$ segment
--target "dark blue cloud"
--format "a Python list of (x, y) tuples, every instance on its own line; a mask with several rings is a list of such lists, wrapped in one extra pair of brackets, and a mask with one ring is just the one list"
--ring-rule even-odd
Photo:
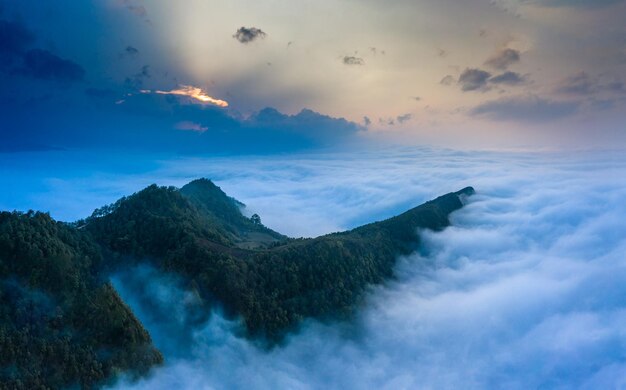
[(461, 74), (457, 82), (461, 87), (462, 91), (471, 91), (484, 90), (488, 89), (487, 83), (491, 76), (491, 73), (480, 69), (466, 68)]
[(70, 82), (79, 81), (84, 78), (85, 72), (81, 66), (72, 61), (61, 58), (46, 50), (38, 49), (33, 49), (26, 52), (23, 58), (23, 65), (17, 69), (17, 72), (23, 75), (37, 79), (58, 81), (63, 82)]
[(502, 84), (511, 86), (525, 84), (527, 80), (526, 81), (526, 77), (515, 72), (508, 71), (498, 75), (497, 75), (489, 79), (489, 82), (493, 84)]
[(125, 53), (129, 55), (135, 55), (139, 53), (139, 50), (136, 48), (132, 46), (127, 46), (125, 49)]
[[(0, 130), (0, 134), (7, 148), (24, 149), (21, 145), (33, 143), (57, 147), (87, 149), (115, 148), (121, 150), (158, 151), (192, 154), (215, 153), (249, 153), (262, 154), (329, 146), (354, 138), (363, 127), (342, 118), (334, 118), (306, 109), (295, 115), (286, 115), (272, 108), (266, 108), (247, 118), (241, 118), (225, 109), (209, 105), (191, 104), (182, 97), (154, 94), (126, 94), (113, 88), (99, 88), (91, 87), (73, 94), (67, 91), (62, 99), (54, 96), (46, 99), (18, 101), (14, 99), (5, 99), (5, 103), (0, 108), (4, 125)], [(28, 114), (38, 112), (36, 116)]]
[(71, 82), (82, 80), (85, 73), (84, 69), (73, 61), (61, 58), (47, 50), (31, 47), (35, 41), (35, 36), (22, 24), (12, 21), (0, 20), (0, 53), (1, 57), (0, 64), (0, 71), (14, 75), (19, 75), (35, 79)]
[(491, 101), (481, 104), (471, 110), (470, 114), (474, 116), (481, 116), (496, 120), (521, 122), (526, 123), (535, 123), (551, 121), (563, 118), (571, 115), (577, 112), (579, 104), (575, 102), (552, 101), (535, 96), (525, 96), (521, 97), (509, 97)]

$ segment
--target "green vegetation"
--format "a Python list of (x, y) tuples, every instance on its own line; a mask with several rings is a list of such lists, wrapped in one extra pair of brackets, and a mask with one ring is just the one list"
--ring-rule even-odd
[(28, 388), (97, 387), (124, 371), (139, 376), (163, 360), (152, 344), (149, 335), (108, 282), (108, 273), (146, 262), (161, 272), (177, 274), (207, 302), (219, 302), (229, 314), (242, 317), (250, 337), (274, 343), (279, 341), (305, 318), (328, 319), (347, 319), (354, 313), (368, 285), (380, 283), (391, 277), (395, 259), (414, 250), (419, 243), (418, 228), (441, 229), (448, 225), (448, 214), (463, 206), (459, 196), (473, 194), (472, 188), (445, 195), (396, 217), (352, 230), (311, 239), (290, 239), (263, 226), (258, 215), (247, 218), (240, 212), (244, 205), (225, 194), (209, 180), (200, 179), (181, 188), (152, 186), (95, 211), (91, 217), (72, 224), (59, 223), (42, 213), (0, 213), (0, 388)]
[(88, 235), (52, 220), (47, 214), (30, 212), (26, 214), (1, 212), (0, 217), (0, 388), (13, 389), (39, 389), (77, 386), (88, 389), (103, 383), (117, 372), (129, 370), (136, 374), (145, 373), (152, 365), (162, 363), (162, 356), (152, 345), (148, 334), (130, 310), (122, 301), (110, 284), (97, 278), (95, 270), (103, 261), (100, 249)]
[[(371, 224), (347, 232), (332, 234), (313, 239), (287, 239), (261, 225), (260, 218), (248, 219), (241, 214), (239, 204), (205, 178), (189, 184), (180, 189), (151, 186), (129, 197), (112, 212), (100, 218), (91, 218), (86, 227), (100, 243), (111, 250), (124, 255), (124, 263), (129, 258), (141, 258), (163, 271), (177, 273), (199, 288), (205, 299), (216, 298), (231, 313), (243, 316), (249, 335), (276, 341), (293, 329), (305, 318), (332, 319), (349, 317), (369, 284), (379, 283), (392, 276), (393, 266), (398, 255), (407, 254), (417, 246), (417, 228), (441, 229), (449, 224), (448, 215), (462, 206), (459, 195), (473, 193), (471, 188), (446, 195), (385, 221)], [(252, 251), (241, 245), (251, 233), (264, 234), (267, 238)]]

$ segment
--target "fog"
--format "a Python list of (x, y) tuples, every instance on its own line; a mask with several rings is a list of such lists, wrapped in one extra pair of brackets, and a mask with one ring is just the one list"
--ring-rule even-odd
[(626, 386), (626, 202), (626, 159), (620, 153), (486, 153), (422, 150), (396, 150), (381, 154), (283, 157), (272, 160), (221, 160), (170, 161), (158, 172), (174, 181), (202, 172), (259, 212), (273, 228), (290, 212), (294, 216), (280, 227), (287, 235), (318, 234), (390, 215), (442, 193), (473, 185), (477, 191), (466, 206), (452, 215), (452, 226), (441, 232), (422, 231), (423, 244), (419, 252), (398, 260), (395, 281), (369, 289), (365, 307), (352, 324), (325, 324), (310, 321), (281, 345), (267, 351), (242, 337), (240, 321), (224, 319), (219, 310), (192, 325), (174, 330), (169, 322), (180, 323), (188, 309), (180, 309), (182, 284), (151, 275), (160, 290), (158, 303), (178, 314), (156, 318), (137, 297), (130, 282), (115, 284), (149, 330), (157, 346), (165, 352), (166, 364), (140, 382), (119, 381), (117, 388), (147, 389), (278, 388), (305, 389), (337, 388), (438, 389), (475, 388), (618, 388)]

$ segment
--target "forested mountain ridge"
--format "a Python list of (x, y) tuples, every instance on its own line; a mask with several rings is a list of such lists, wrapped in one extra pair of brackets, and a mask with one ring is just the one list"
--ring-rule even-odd
[[(288, 239), (244, 217), (236, 201), (228, 197), (210, 181), (202, 179), (189, 184), (181, 189), (151, 186), (129, 197), (108, 215), (92, 219), (85, 227), (102, 246), (127, 257), (141, 258), (163, 271), (175, 273), (184, 277), (208, 299), (217, 299), (229, 312), (242, 316), (250, 335), (278, 340), (305, 318), (344, 318), (350, 315), (368, 284), (379, 283), (391, 276), (396, 256), (409, 253), (418, 243), (417, 229), (441, 229), (449, 225), (448, 214), (462, 207), (461, 197), (473, 194), (472, 187), (442, 196), (390, 219), (366, 225), (347, 232), (331, 234), (312, 239)], [(273, 245), (250, 250), (236, 245), (252, 228), (273, 238)]]
[(303, 319), (349, 319), (359, 304), (368, 285), (382, 282), (391, 277), (397, 256), (410, 253), (419, 243), (418, 229), (442, 229), (449, 225), (448, 215), (463, 206), (462, 198), (473, 193), (471, 188), (448, 194), (384, 221), (372, 223), (346, 232), (330, 234), (312, 239), (290, 239), (262, 225), (258, 216), (246, 217), (240, 212), (244, 205), (228, 196), (211, 181), (201, 178), (181, 188), (152, 186), (95, 211), (91, 217), (72, 224), (56, 222), (44, 213), (0, 213), (0, 388), (64, 388), (70, 386), (97, 387), (124, 371), (139, 375), (163, 361), (148, 334), (108, 281), (110, 273), (147, 263), (162, 273), (177, 275), (209, 305), (216, 302), (230, 315), (242, 317), (249, 336), (272, 344), (280, 341), (287, 332), (294, 331)]

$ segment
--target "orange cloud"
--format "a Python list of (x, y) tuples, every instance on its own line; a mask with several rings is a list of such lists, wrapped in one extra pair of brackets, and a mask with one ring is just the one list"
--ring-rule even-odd
[(146, 90), (141, 90), (141, 93), (153, 93), (169, 95), (173, 95), (186, 96), (195, 99), (204, 103), (208, 103), (213, 104), (220, 107), (227, 107), (230, 105), (226, 101), (214, 98), (210, 96), (204, 91), (200, 88), (191, 86), (184, 85), (180, 85), (178, 89), (168, 91), (154, 90), (156, 91)]

